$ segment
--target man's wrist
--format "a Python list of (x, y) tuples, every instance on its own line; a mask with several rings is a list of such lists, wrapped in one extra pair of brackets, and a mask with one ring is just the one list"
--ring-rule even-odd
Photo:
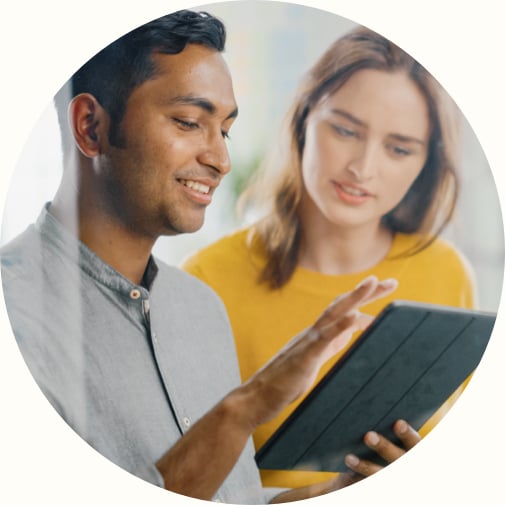
[(226, 396), (218, 406), (224, 419), (228, 419), (235, 424), (242, 430), (249, 435), (253, 433), (260, 423), (261, 411), (261, 398), (253, 384), (249, 383), (245, 383), (234, 390)]

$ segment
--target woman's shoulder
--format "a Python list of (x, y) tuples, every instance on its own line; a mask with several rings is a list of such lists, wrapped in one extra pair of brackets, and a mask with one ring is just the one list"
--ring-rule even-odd
[(247, 257), (248, 251), (248, 244), (249, 228), (242, 228), (224, 236), (212, 243), (187, 256), (181, 263), (181, 268), (193, 274), (197, 274), (208, 269), (215, 269), (217, 264), (221, 269), (231, 262), (238, 263), (242, 261)]
[(395, 238), (395, 248), (397, 252), (417, 251), (415, 254), (421, 255), (423, 258), (432, 259), (436, 257), (440, 259), (444, 257), (464, 260), (464, 255), (460, 249), (451, 241), (443, 237), (437, 237), (433, 240), (427, 242), (425, 237), (419, 234), (406, 234), (398, 233)]
[[(416, 288), (421, 294), (424, 288), (429, 295), (428, 301), (466, 307), (471, 307), (475, 305), (475, 293), (476, 285), (475, 274), (470, 262), (462, 251), (452, 242), (448, 238), (438, 237), (420, 250), (404, 257), (399, 260), (404, 262), (403, 275), (411, 281), (415, 281)], [(404, 235), (397, 238), (398, 244), (405, 250), (406, 246), (414, 247), (419, 245), (421, 236)], [(436, 300), (432, 299), (435, 295), (440, 297)]]
[(399, 234), (396, 238), (396, 250), (402, 252), (413, 251), (413, 255), (407, 255), (410, 265), (416, 264), (427, 272), (429, 271), (433, 272), (438, 270), (442, 273), (465, 277), (473, 277), (473, 270), (470, 262), (466, 257), (463, 251), (449, 239), (442, 237), (438, 237), (423, 247), (423, 237), (415, 234), (407, 235), (403, 234)]

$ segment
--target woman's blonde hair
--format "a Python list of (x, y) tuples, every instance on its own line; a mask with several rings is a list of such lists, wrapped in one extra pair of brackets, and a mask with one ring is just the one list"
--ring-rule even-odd
[(335, 92), (356, 72), (363, 69), (376, 69), (388, 72), (404, 71), (420, 89), (428, 105), (431, 129), (427, 159), (422, 170), (400, 203), (382, 218), (383, 225), (394, 232), (413, 233), (418, 232), (423, 237), (419, 243), (404, 254), (413, 254), (428, 246), (440, 233), (451, 218), (455, 207), (459, 187), (456, 169), (459, 140), (459, 110), (442, 87), (425, 68), (404, 51), (385, 38), (364, 27), (358, 27), (334, 42), (312, 67), (302, 80), (292, 105), (285, 118), (278, 147), (262, 165), (258, 178), (242, 195), (241, 204), (263, 207), (265, 214), (252, 228), (250, 238), (251, 242), (259, 242), (266, 254), (267, 260), (260, 276), (260, 281), (269, 283), (273, 289), (279, 288), (289, 281), (297, 265), (300, 241), (302, 232), (299, 211), (303, 185), (301, 170), (301, 161), (304, 147), (307, 118), (316, 105)]

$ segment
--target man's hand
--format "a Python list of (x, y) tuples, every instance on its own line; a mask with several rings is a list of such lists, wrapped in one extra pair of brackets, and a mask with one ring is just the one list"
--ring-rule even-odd
[[(351, 471), (341, 473), (336, 477), (327, 481), (287, 491), (276, 496), (271, 503), (281, 503), (300, 500), (326, 494), (341, 489), (357, 482), (377, 472), (384, 467), (366, 460), (362, 460), (351, 454), (346, 456), (345, 462)], [(420, 441), (421, 437), (408, 423), (402, 420), (397, 420), (393, 428), (395, 434), (403, 444), (402, 448), (396, 445), (381, 435), (373, 431), (367, 432), (364, 437), (364, 443), (389, 463), (396, 460)]]
[[(379, 281), (374, 276), (366, 279), (352, 291), (337, 298), (311, 327), (292, 340), (261, 369), (246, 382), (232, 391), (220, 402), (197, 422), (156, 464), (167, 489), (192, 497), (210, 500), (222, 483), (237, 461), (249, 437), (259, 424), (266, 422), (306, 391), (313, 384), (322, 365), (347, 344), (353, 332), (364, 329), (373, 319), (357, 311), (360, 307), (378, 298), (388, 295), (396, 289), (397, 283), (393, 280)], [(345, 476), (324, 489), (331, 490), (336, 486), (344, 486)], [(317, 486), (308, 490), (313, 496), (326, 492)]]
[[(405, 420), (397, 420), (393, 428), (395, 434), (402, 443), (403, 447), (399, 447), (381, 435), (373, 431), (368, 432), (364, 437), (364, 442), (369, 448), (373, 450), (387, 462), (390, 463), (396, 460), (417, 444), (421, 438), (418, 432), (411, 427)], [(366, 460), (362, 460), (352, 454), (348, 454), (345, 459), (345, 463), (352, 471), (364, 477), (369, 476), (381, 470), (383, 466)]]
[(307, 499), (323, 495), (344, 488), (365, 478), (363, 476), (350, 472), (346, 472), (340, 473), (336, 477), (323, 482), (292, 489), (281, 493), (274, 497), (269, 503), (283, 503)]
[(251, 417), (252, 429), (271, 419), (290, 403), (307, 391), (314, 382), (322, 365), (348, 343), (352, 335), (356, 331), (365, 329), (371, 322), (373, 318), (358, 311), (360, 307), (374, 300), (390, 294), (397, 288), (396, 280), (390, 279), (380, 282), (374, 277), (368, 277), (352, 291), (337, 297), (312, 326), (293, 339), (263, 367), (242, 386), (243, 392), (249, 396), (249, 411), (255, 414)]

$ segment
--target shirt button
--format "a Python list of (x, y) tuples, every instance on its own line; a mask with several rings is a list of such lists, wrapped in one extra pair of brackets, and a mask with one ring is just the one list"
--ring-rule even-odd
[(186, 428), (189, 428), (191, 424), (191, 422), (189, 418), (188, 417), (184, 417), (183, 419), (183, 423)]
[(152, 337), (155, 342), (157, 342), (157, 336), (156, 332), (152, 332)]
[(140, 298), (141, 294), (139, 290), (137, 289), (132, 289), (130, 292), (130, 298), (135, 300)]

